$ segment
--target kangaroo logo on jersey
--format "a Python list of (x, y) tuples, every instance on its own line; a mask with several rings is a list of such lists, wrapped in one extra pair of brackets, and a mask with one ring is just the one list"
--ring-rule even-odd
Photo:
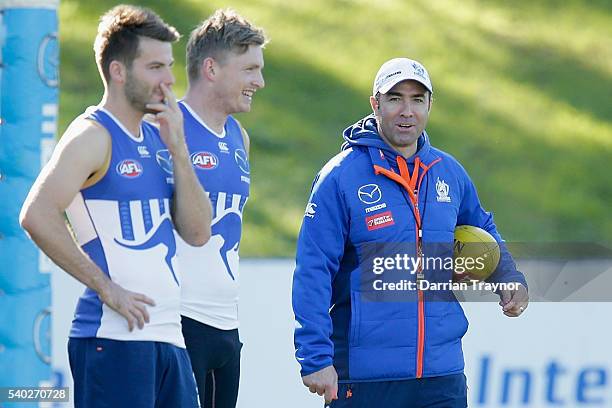
[(176, 244), (173, 233), (173, 226), (168, 215), (166, 215), (158, 226), (147, 233), (141, 242), (126, 240), (119, 241), (116, 237), (114, 241), (118, 244), (126, 248), (134, 250), (142, 250), (149, 249), (161, 244), (167, 248), (165, 259), (165, 261), (168, 266), (177, 285), (180, 286), (171, 262), (176, 253)]
[[(242, 220), (239, 214), (235, 212), (229, 212), (212, 224), (211, 228), (212, 236), (219, 235), (223, 238), (224, 242), (219, 251), (220, 254), (227, 271), (231, 278), (235, 281), (235, 277), (228, 262), (228, 253), (231, 251), (238, 251), (240, 242)], [(227, 234), (223, 236), (222, 231)]]
[(208, 152), (196, 152), (191, 155), (191, 159), (193, 166), (197, 169), (206, 170), (210, 170), (214, 169), (218, 166), (219, 162), (217, 156), (212, 153)]
[(238, 166), (242, 172), (248, 175), (250, 174), (250, 166), (248, 160), (248, 156), (245, 150), (241, 149), (236, 149), (234, 157), (236, 162)]
[(117, 164), (116, 170), (120, 176), (127, 178), (136, 178), (140, 176), (143, 172), (143, 168), (141, 164), (137, 161), (132, 159), (126, 159)]

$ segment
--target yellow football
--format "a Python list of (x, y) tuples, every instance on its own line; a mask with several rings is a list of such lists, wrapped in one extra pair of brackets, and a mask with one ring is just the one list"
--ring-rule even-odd
[(470, 280), (477, 280), (482, 281), (486, 279), (495, 271), (500, 259), (500, 250), (499, 245), (493, 236), (486, 231), (478, 227), (467, 225), (461, 225), (456, 227), (454, 238), (454, 268), (453, 281)]

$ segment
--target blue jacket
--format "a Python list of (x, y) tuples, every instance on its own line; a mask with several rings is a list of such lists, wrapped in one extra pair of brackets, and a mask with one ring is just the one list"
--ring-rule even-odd
[[(419, 137), (416, 155), (404, 160), (379, 137), (375, 117), (368, 116), (345, 130), (343, 150), (325, 165), (315, 179), (298, 240), (293, 287), (293, 305), (296, 321), (295, 339), (296, 357), (301, 366), (302, 377), (334, 364), (341, 382), (397, 380), (461, 373), (464, 367), (461, 340), (467, 329), (468, 322), (452, 291), (440, 291), (434, 296), (422, 291), (407, 291), (401, 295), (373, 293), (371, 288), (372, 268), (368, 262), (372, 253), (397, 252), (398, 248), (413, 255), (420, 249), (428, 255), (451, 254), (456, 225), (475, 225), (489, 232), (501, 243), (492, 215), (482, 208), (474, 186), (463, 167), (452, 156), (431, 146), (426, 132)], [(519, 282), (526, 285), (511, 256), (502, 244), (501, 261), (488, 282)], [(436, 270), (434, 266), (421, 272), (426, 279), (436, 275), (436, 281), (451, 281), (451, 270)], [(404, 274), (407, 280), (416, 281), (418, 273)]]

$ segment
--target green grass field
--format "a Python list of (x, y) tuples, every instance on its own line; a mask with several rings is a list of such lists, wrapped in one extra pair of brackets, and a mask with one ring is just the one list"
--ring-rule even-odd
[[(272, 0), (198, 1), (136, 1), (157, 11), (185, 36), (175, 48), (177, 84), (174, 91), (181, 97), (185, 91), (184, 48), (189, 31), (216, 8), (230, 6), (263, 27), (271, 39), (266, 49), (265, 88), (256, 94), (252, 112), (238, 117), (251, 134), (252, 192), (246, 211), (242, 256), (293, 256), (296, 237), (314, 174), (340, 149), (342, 129), (368, 113), (372, 78), (383, 61), (401, 55), (420, 60), (429, 70), (435, 89), (435, 100), (428, 128), (433, 144), (459, 158), (474, 179), (485, 207), (494, 212), (499, 229), (508, 241), (587, 241), (612, 243), (612, 4), (608, 1), (537, 1), (533, 2), (422, 0), (403, 1), (397, 0)], [(60, 10), (61, 71), (60, 132), (88, 105), (97, 104), (103, 89), (94, 63), (92, 47), (99, 15), (117, 3), (108, 1), (92, 3), (62, 0)]]

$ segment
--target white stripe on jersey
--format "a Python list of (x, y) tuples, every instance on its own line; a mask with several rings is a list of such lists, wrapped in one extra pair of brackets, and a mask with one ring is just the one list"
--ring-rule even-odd
[(157, 219), (161, 216), (159, 203), (158, 200), (150, 200), (150, 204), (149, 205), (152, 219)]
[[(215, 218), (218, 218), (223, 216), (226, 210), (225, 207), (226, 197), (226, 193), (224, 192), (219, 192), (218, 194), (217, 201), (216, 205)], [(214, 223), (214, 218), (212, 221), (213, 225)]]
[(94, 239), (98, 237), (93, 223), (87, 209), (81, 192), (79, 192), (65, 211), (67, 215), (72, 228), (76, 236), (78, 244), (82, 246)]
[(235, 211), (234, 212), (240, 213), (240, 207), (239, 209), (240, 202), (242, 197), (240, 195), (236, 194), (234, 194), (232, 198), (232, 200), (231, 209)]

